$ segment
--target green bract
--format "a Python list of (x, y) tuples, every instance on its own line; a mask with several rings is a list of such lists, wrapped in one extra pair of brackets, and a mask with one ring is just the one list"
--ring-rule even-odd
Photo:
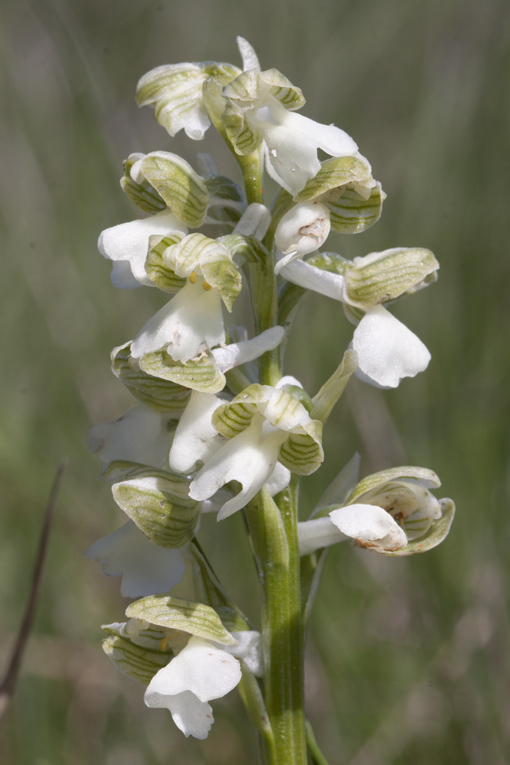
[(126, 610), (126, 615), (131, 618), (141, 619), (153, 625), (173, 630), (177, 630), (225, 645), (235, 645), (237, 642), (223, 625), (220, 618), (214, 609), (206, 605), (165, 595), (147, 597), (132, 603)]

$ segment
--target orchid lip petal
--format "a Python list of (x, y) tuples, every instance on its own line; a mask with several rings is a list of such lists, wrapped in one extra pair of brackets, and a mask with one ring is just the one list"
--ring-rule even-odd
[(85, 556), (101, 564), (102, 572), (109, 576), (122, 576), (121, 593), (124, 597), (137, 598), (152, 594), (169, 592), (184, 576), (185, 565), (184, 559), (179, 549), (165, 548), (153, 544), (136, 526), (131, 520), (125, 525), (91, 545), (85, 553)]
[(358, 356), (358, 369), (370, 382), (374, 382), (381, 387), (388, 388), (397, 387), (403, 377), (413, 377), (427, 367), (431, 357), (429, 351), (418, 337), (380, 305), (369, 310), (360, 322), (354, 333), (352, 345)]

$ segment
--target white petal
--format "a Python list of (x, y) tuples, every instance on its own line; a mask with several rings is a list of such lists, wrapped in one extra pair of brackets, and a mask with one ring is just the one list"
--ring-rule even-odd
[(286, 434), (275, 429), (268, 435), (261, 437), (263, 417), (255, 415), (249, 427), (223, 445), (206, 463), (191, 482), (189, 495), (192, 499), (203, 500), (208, 498), (230, 481), (235, 480), (242, 484), (242, 491), (226, 503), (218, 515), (218, 520), (222, 520), (246, 505), (257, 493), (274, 471), (281, 444), (287, 438)]
[(198, 637), (192, 636), (183, 650), (165, 667), (155, 674), (147, 689), (147, 694), (156, 693), (162, 696), (172, 696), (190, 690), (199, 700), (203, 702), (222, 697), (235, 688), (241, 678), (241, 668), (237, 659), (212, 642)]
[(194, 471), (198, 461), (205, 461), (221, 446), (224, 440), (213, 426), (211, 420), (213, 412), (225, 402), (213, 394), (192, 391), (190, 400), (181, 417), (174, 435), (169, 460), (171, 469), (179, 473), (188, 474)]
[(249, 42), (239, 35), (236, 39), (237, 45), (243, 61), (243, 71), (253, 70), (260, 71), (261, 70), (259, 61), (257, 55)]
[(342, 275), (329, 272), (310, 265), (306, 262), (301, 260), (295, 260), (287, 265), (283, 265), (278, 268), (280, 275), (289, 281), (305, 288), (339, 301), (344, 302), (345, 290), (345, 281)]
[(396, 388), (403, 377), (413, 377), (427, 367), (431, 357), (429, 352), (419, 338), (381, 306), (376, 306), (367, 312), (354, 332), (352, 346), (358, 354), (358, 368), (364, 376), (383, 388)]
[(335, 526), (329, 517), (324, 517), (298, 523), (299, 552), (301, 556), (310, 554), (316, 550), (345, 540), (346, 536)]
[(220, 294), (215, 289), (204, 290), (202, 286), (203, 280), (198, 278), (195, 284), (189, 282), (161, 309), (146, 323), (131, 345), (131, 355), (135, 358), (165, 348), (174, 360), (185, 362), (211, 347), (224, 343), (225, 337)]
[(126, 460), (156, 467), (162, 467), (168, 458), (169, 442), (167, 427), (168, 417), (162, 415), (158, 412), (140, 403), (129, 410), (116, 421), (102, 423), (92, 428), (89, 432), (91, 451), (96, 452), (105, 466), (116, 460)]
[(167, 708), (171, 712), (174, 723), (187, 737), (191, 736), (201, 740), (207, 737), (214, 721), (212, 709), (208, 702), (201, 702), (190, 690), (171, 696), (164, 695), (150, 689), (150, 684), (144, 696), (145, 703), (148, 707), (157, 708)]
[(109, 576), (122, 576), (121, 593), (124, 597), (137, 598), (148, 595), (168, 592), (183, 579), (185, 563), (180, 550), (160, 547), (152, 542), (130, 521), (122, 527), (103, 538), (98, 540), (85, 551), (85, 556), (101, 564), (102, 572)]
[(407, 539), (405, 533), (388, 512), (379, 506), (360, 504), (354, 504), (333, 511), (329, 514), (332, 521), (344, 535), (354, 538), (360, 545), (391, 551), (399, 549), (407, 544)]
[(257, 676), (263, 676), (263, 668), (261, 634), (256, 631), (246, 630), (242, 631), (231, 632), (232, 636), (238, 641), (238, 645), (225, 647), (226, 651), (235, 657), (242, 659), (250, 671)]
[(220, 371), (225, 372), (235, 367), (253, 360), (257, 358), (267, 351), (275, 349), (282, 341), (285, 335), (284, 327), (276, 326), (265, 331), (249, 340), (233, 343), (225, 347), (213, 349), (212, 353)]
[(271, 496), (273, 496), (282, 491), (289, 485), (291, 477), (291, 472), (279, 462), (277, 462), (273, 472), (266, 482), (267, 488)]
[[(345, 132), (334, 126), (323, 125), (301, 115), (286, 110), (280, 104), (273, 102), (269, 106), (258, 110), (254, 115), (256, 125), (262, 132), (267, 149), (266, 158), (266, 168), (268, 173), (290, 193), (294, 195), (301, 190), (309, 179), (318, 174), (321, 164), (316, 154), (319, 147), (332, 156), (349, 156), (357, 153), (357, 145)], [(266, 114), (270, 111), (271, 118)]]
[(150, 235), (166, 235), (175, 230), (186, 233), (187, 229), (183, 226), (172, 212), (167, 209), (150, 217), (121, 224), (107, 229), (102, 232), (98, 241), (98, 248), (101, 254), (114, 262), (111, 277), (112, 282), (117, 288), (132, 289), (141, 285), (155, 286), (146, 274), (145, 264), (148, 253)]

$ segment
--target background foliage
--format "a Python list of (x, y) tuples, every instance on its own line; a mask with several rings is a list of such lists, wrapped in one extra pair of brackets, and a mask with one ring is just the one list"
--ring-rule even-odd
[[(124, 606), (116, 580), (105, 579), (81, 554), (89, 544), (123, 522), (106, 486), (95, 479), (100, 465), (87, 451), (86, 431), (92, 424), (119, 416), (132, 400), (109, 372), (108, 351), (131, 337), (162, 302), (156, 291), (116, 292), (108, 281), (109, 266), (95, 251), (99, 230), (137, 215), (118, 187), (122, 160), (132, 151), (171, 150), (193, 162), (196, 150), (219, 150), (225, 174), (233, 169), (222, 143), (208, 136), (202, 145), (167, 136), (147, 109), (137, 112), (133, 94), (138, 77), (157, 64), (214, 59), (239, 63), (234, 36), (241, 33), (257, 48), (263, 67), (277, 67), (306, 93), (305, 115), (341, 126), (355, 138), (388, 195), (382, 220), (364, 236), (338, 238), (336, 249), (348, 258), (399, 245), (432, 248), (442, 265), (438, 284), (394, 309), (432, 350), (429, 371), (389, 393), (354, 384), (327, 429), (327, 459), (320, 471), (304, 483), (307, 507), (357, 448), (362, 454), (363, 474), (394, 464), (417, 464), (437, 470), (444, 484), (441, 495), (455, 498), (459, 513), (448, 541), (429, 554), (396, 561), (342, 545), (332, 551), (312, 619), (307, 669), (308, 711), (330, 763), (363, 765), (510, 762), (510, 626), (508, 610), (509, 329), (508, 170), (510, 29), (508, 0), (363, 0), (263, 0), (241, 3), (230, 0), (102, 0), (19, 0), (0, 6), (1, 118), (0, 220), (2, 244), (0, 299), (2, 331), (0, 470), (0, 658), (4, 664), (20, 619), (45, 501), (60, 457), (68, 458), (37, 619), (16, 696), (0, 731), (0, 761), (6, 765), (143, 765), (253, 762), (253, 737), (235, 693), (215, 704), (216, 723), (207, 742), (185, 741), (165, 711), (144, 709), (141, 688), (118, 674), (101, 652), (99, 624), (121, 618)], [(298, 320), (286, 368), (314, 393), (339, 360), (350, 334), (339, 304), (311, 295)], [(239, 516), (219, 524), (203, 523), (201, 539), (228, 585), (252, 615), (257, 613), (257, 591)]]

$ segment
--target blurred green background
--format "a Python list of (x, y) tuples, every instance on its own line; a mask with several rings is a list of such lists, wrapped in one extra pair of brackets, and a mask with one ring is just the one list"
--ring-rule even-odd
[[(3, 668), (22, 614), (46, 498), (61, 456), (70, 460), (59, 499), (37, 618), (14, 700), (0, 728), (0, 761), (5, 765), (156, 765), (171, 763), (234, 765), (254, 762), (254, 737), (235, 693), (214, 704), (216, 722), (206, 742), (185, 741), (166, 711), (144, 708), (141, 687), (118, 674), (100, 650), (100, 623), (121, 620), (125, 604), (114, 581), (81, 555), (92, 542), (123, 523), (107, 486), (96, 479), (100, 464), (87, 450), (86, 432), (92, 424), (118, 417), (133, 401), (109, 371), (109, 349), (131, 338), (162, 301), (156, 290), (115, 291), (109, 280), (110, 267), (95, 250), (99, 230), (137, 216), (118, 186), (122, 161), (131, 151), (171, 150), (194, 162), (197, 150), (215, 150), (220, 171), (233, 171), (227, 151), (209, 133), (202, 145), (167, 136), (148, 108), (138, 112), (133, 98), (137, 78), (159, 64), (212, 59), (240, 64), (234, 36), (245, 35), (258, 51), (263, 68), (276, 67), (305, 92), (304, 114), (325, 123), (335, 122), (355, 138), (388, 195), (381, 221), (363, 236), (337, 238), (336, 249), (347, 258), (400, 245), (432, 248), (441, 263), (439, 283), (393, 309), (428, 345), (433, 359), (427, 372), (387, 393), (354, 383), (326, 429), (327, 461), (305, 484), (305, 511), (355, 450), (361, 451), (363, 474), (389, 465), (412, 464), (433, 468), (444, 482), (440, 494), (456, 500), (458, 516), (446, 543), (426, 555), (394, 560), (343, 545), (331, 551), (312, 619), (307, 660), (308, 714), (331, 765), (510, 763), (509, 479), (510, 265), (509, 249), (510, 13), (508, 0), (313, 0), (262, 0), (242, 3), (231, 0), (20, 0), (0, 5), (1, 114), (0, 119), (0, 183), (2, 351), (0, 417), (0, 657)], [(312, 395), (338, 362), (352, 332), (338, 303), (310, 295), (296, 323), (286, 371), (300, 377)], [(200, 538), (230, 589), (250, 614), (257, 614), (257, 591), (239, 516), (222, 523), (204, 522)]]

